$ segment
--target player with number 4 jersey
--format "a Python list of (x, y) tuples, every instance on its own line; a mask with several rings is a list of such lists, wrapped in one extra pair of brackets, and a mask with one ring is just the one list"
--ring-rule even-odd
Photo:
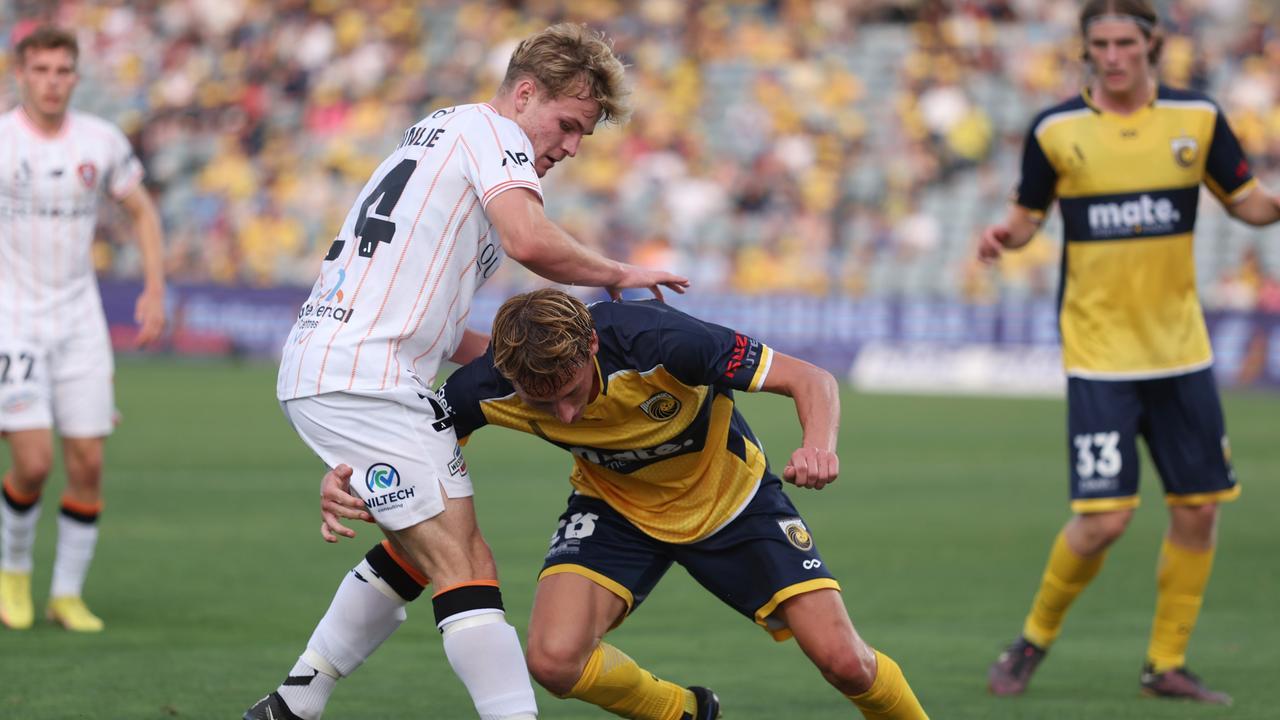
[[(506, 622), (493, 558), (476, 524), (471, 483), (454, 434), (430, 388), (442, 359), (465, 362), (481, 352), (484, 340), (464, 329), (475, 291), (495, 270), (504, 254), (552, 281), (610, 288), (648, 288), (661, 298), (661, 287), (683, 292), (685, 278), (612, 261), (579, 244), (544, 216), (540, 178), (559, 162), (573, 156), (601, 120), (620, 124), (628, 115), (623, 67), (602, 35), (577, 24), (560, 24), (529, 37), (518, 45), (492, 102), (439, 109), (404, 131), (399, 143), (362, 190), (326, 256), (312, 294), (303, 305), (283, 351), (276, 393), (287, 417), (303, 440), (331, 467), (340, 460), (357, 466), (361, 499), (407, 563), (433, 578), (439, 589), (433, 601), (447, 657), (485, 720), (534, 718), (538, 712), (515, 630)], [(369, 643), (381, 642), (376, 621), (403, 618), (403, 603), (363, 564), (349, 574), (286, 681), (248, 710), (245, 718), (318, 718), (337, 680), (356, 670)]]
[(988, 686), (997, 695), (1020, 695), (1059, 633), (1067, 610), (1100, 569), (1108, 547), (1122, 535), (1138, 503), (1138, 436), (1144, 438), (1164, 486), (1171, 522), (1159, 557), (1156, 611), (1140, 685), (1145, 694), (1227, 704), (1230, 696), (1209, 689), (1186, 668), (1186, 651), (1212, 567), (1219, 503), (1236, 499), (1240, 492), (1231, 465), (1224, 420), (1212, 371), (1212, 353), (1196, 292), (1193, 234), (1202, 183), (1235, 218), (1256, 226), (1280, 221), (1280, 201), (1257, 182), (1221, 110), (1208, 96), (1158, 85), (1154, 69), (1163, 37), (1149, 0), (1089, 0), (1082, 9), (1079, 25), (1092, 78), (1080, 96), (1040, 112), (1026, 137), (1020, 186), (1006, 221), (985, 230), (978, 255), (987, 262), (1030, 241), (1055, 199), (1064, 223), (1060, 312), (1063, 358), (1068, 381), (1068, 437), (1072, 517), (1058, 535), (1022, 633), (988, 670)]

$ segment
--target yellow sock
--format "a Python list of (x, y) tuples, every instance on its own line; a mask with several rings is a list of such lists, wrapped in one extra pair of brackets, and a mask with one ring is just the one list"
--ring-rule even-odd
[(868, 720), (929, 720), (927, 715), (916, 697), (897, 663), (888, 656), (876, 650), (877, 670), (872, 686), (864, 693), (848, 697)]
[(1157, 674), (1185, 665), (1185, 655), (1190, 636), (1195, 626), (1213, 564), (1214, 550), (1196, 551), (1174, 545), (1166, 538), (1163, 544), (1157, 572), (1157, 602), (1147, 657)]
[(1079, 555), (1069, 547), (1064, 532), (1060, 532), (1056, 538), (1038, 591), (1033, 601), (1031, 610), (1024, 623), (1023, 636), (1032, 643), (1044, 649), (1048, 648), (1059, 634), (1064, 617), (1070, 605), (1096, 575), (1102, 566), (1106, 551), (1087, 557)]
[(641, 668), (626, 654), (605, 643), (601, 643), (590, 657), (579, 680), (565, 697), (579, 699), (626, 718), (641, 720), (678, 720), (685, 711), (693, 712), (695, 700), (691, 692), (682, 687), (660, 679)]

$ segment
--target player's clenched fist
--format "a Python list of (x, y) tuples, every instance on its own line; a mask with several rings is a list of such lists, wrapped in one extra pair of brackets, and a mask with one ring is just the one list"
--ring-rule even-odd
[(819, 489), (836, 480), (839, 470), (839, 460), (835, 452), (816, 448), (800, 448), (793, 453), (783, 473), (783, 478), (799, 487)]

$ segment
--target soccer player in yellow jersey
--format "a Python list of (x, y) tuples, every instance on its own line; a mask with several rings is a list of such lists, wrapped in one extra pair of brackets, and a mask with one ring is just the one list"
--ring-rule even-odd
[[(802, 447), (793, 452), (781, 476), (799, 487), (819, 489), (837, 478), (839, 403), (836, 383), (829, 373), (726, 328), (701, 321), (655, 301), (592, 304), (590, 308), (563, 292), (547, 289), (512, 297), (498, 310), (488, 353), (455, 372), (440, 390), (440, 399), (461, 440), (488, 423), (536, 435), (573, 454), (572, 493), (556, 529), (540, 576), (529, 629), (528, 664), (533, 677), (556, 696), (581, 699), (623, 717), (651, 720), (710, 720), (719, 716), (719, 699), (706, 688), (685, 687), (656, 677), (602, 638), (636, 609), (674, 562), (684, 567), (700, 584), (780, 641), (793, 636), (824, 677), (868, 718), (921, 719), (927, 717), (896, 662), (865, 644), (852, 626), (836, 582), (818, 554), (814, 538), (770, 469), (759, 442), (734, 405), (734, 390), (772, 392), (794, 398), (803, 433)], [(388, 600), (384, 613), (392, 630), (426, 581), (393, 545), (383, 542), (366, 555), (367, 578)], [(326, 540), (352, 533), (337, 518), (366, 518), (359, 500), (345, 493), (349, 467), (326, 476), (322, 503)]]
[(1158, 563), (1155, 617), (1140, 683), (1144, 694), (1228, 705), (1230, 696), (1210, 689), (1186, 669), (1185, 654), (1212, 567), (1219, 503), (1236, 499), (1240, 492), (1231, 468), (1224, 422), (1211, 366), (1212, 354), (1196, 292), (1192, 236), (1202, 182), (1235, 218), (1256, 226), (1280, 221), (1280, 203), (1257, 182), (1218, 105), (1203, 95), (1159, 86), (1153, 68), (1162, 43), (1157, 16), (1148, 0), (1091, 0), (1081, 9), (1080, 26), (1091, 78), (1082, 95), (1046, 110), (1035, 119), (1025, 142), (1021, 184), (1005, 221), (984, 230), (978, 256), (988, 262), (1030, 241), (1055, 197), (1065, 222), (1059, 319), (1067, 382), (1072, 517), (1057, 537), (1022, 633), (988, 670), (989, 689), (997, 695), (1019, 695), (1058, 634), (1068, 607), (1100, 570), (1107, 548), (1122, 535), (1139, 501), (1137, 437), (1142, 434), (1163, 482), (1171, 518)]

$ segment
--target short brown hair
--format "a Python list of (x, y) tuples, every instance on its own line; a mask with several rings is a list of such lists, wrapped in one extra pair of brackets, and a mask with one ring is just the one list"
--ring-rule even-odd
[(67, 49), (72, 56), (73, 61), (78, 59), (78, 43), (75, 36), (69, 31), (50, 25), (43, 25), (36, 28), (20, 40), (15, 47), (14, 52), (18, 66), (24, 65), (26, 53), (31, 50)]
[(1145, 22), (1137, 25), (1147, 39), (1154, 37), (1156, 41), (1147, 57), (1153, 65), (1158, 61), (1163, 43), (1163, 37), (1159, 30), (1159, 17), (1149, 0), (1088, 0), (1082, 8), (1079, 21), (1082, 40), (1087, 43), (1082, 56), (1088, 61), (1088, 51), (1087, 47), (1089, 26), (1094, 19), (1104, 15), (1113, 15), (1130, 16)]
[(591, 98), (600, 104), (603, 120), (616, 124), (624, 124), (630, 115), (629, 97), (630, 91), (625, 82), (625, 67), (613, 52), (612, 44), (603, 34), (577, 23), (560, 23), (549, 27), (521, 41), (512, 54), (500, 89), (508, 91), (523, 77), (531, 77), (542, 91), (556, 98), (572, 93), (581, 98)]
[(494, 365), (502, 375), (521, 389), (540, 396), (551, 395), (564, 386), (576, 370), (590, 357), (594, 323), (586, 306), (578, 299), (562, 291), (548, 288), (517, 295), (507, 300), (498, 311), (492, 327), (492, 338)]

